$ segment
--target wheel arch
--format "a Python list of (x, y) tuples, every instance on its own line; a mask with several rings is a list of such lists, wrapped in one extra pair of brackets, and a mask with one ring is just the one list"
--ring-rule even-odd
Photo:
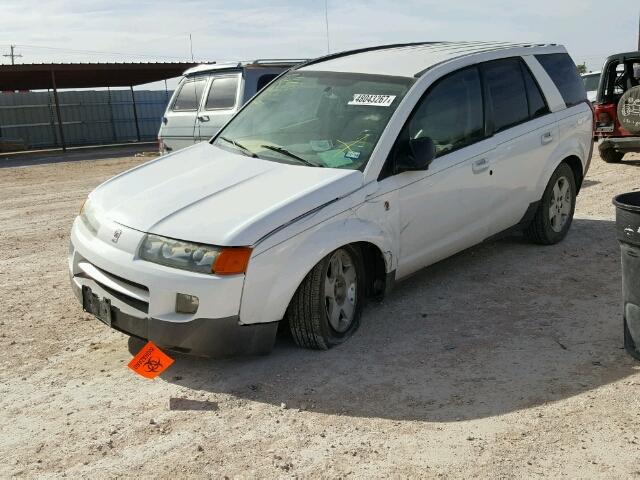
[(351, 215), (347, 218), (337, 219), (326, 225), (322, 225), (294, 237), (263, 252), (250, 260), (242, 295), (239, 321), (243, 324), (250, 324), (283, 320), (287, 308), (300, 284), (317, 263), (336, 249), (349, 245), (357, 246), (362, 253), (367, 283), (366, 296), (381, 296), (384, 291), (393, 270), (391, 246), (391, 240), (378, 225)]
[(570, 167), (573, 172), (576, 185), (576, 195), (580, 191), (584, 178), (583, 166), (581, 160), (575, 155), (571, 155), (561, 160), (563, 161), (559, 163), (566, 163)]

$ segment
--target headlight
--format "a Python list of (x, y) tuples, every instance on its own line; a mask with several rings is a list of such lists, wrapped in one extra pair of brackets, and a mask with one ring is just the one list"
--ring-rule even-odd
[(80, 212), (80, 217), (82, 221), (89, 230), (90, 230), (95, 236), (99, 230), (100, 224), (97, 218), (97, 210), (91, 203), (90, 199), (87, 199), (83, 205)]
[(220, 247), (171, 239), (152, 234), (147, 234), (142, 242), (139, 253), (140, 258), (147, 261), (175, 268), (201, 273), (214, 273), (220, 275), (229, 275), (245, 273), (251, 252), (251, 248), (243, 247)]

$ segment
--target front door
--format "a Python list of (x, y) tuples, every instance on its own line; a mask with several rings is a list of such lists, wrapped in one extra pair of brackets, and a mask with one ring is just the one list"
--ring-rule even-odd
[(487, 233), (487, 213), (489, 202), (491, 168), (494, 150), (494, 139), (486, 138), (482, 89), (479, 71), (475, 66), (452, 73), (440, 80), (427, 91), (400, 134), (392, 153), (392, 159), (400, 155), (411, 155), (407, 147), (411, 138), (430, 137), (436, 146), (436, 158), (426, 171), (405, 172), (390, 176), (381, 182), (391, 182), (396, 189), (399, 214), (398, 234), (399, 246), (397, 278), (405, 276), (427, 265), (435, 262), (483, 240)]
[(180, 86), (165, 117), (167, 122), (161, 128), (160, 136), (168, 147), (175, 151), (193, 144), (196, 131), (196, 118), (204, 89), (209, 77), (203, 76), (192, 78), (187, 78)]

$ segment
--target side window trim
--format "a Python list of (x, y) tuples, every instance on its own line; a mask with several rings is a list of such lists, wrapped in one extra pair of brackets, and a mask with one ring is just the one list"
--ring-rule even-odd
[[(456, 74), (472, 69), (477, 72), (481, 88), (484, 126), (485, 135), (475, 141), (448, 151), (444, 155), (450, 154), (462, 149), (481, 142), (491, 137), (487, 129), (487, 109), (485, 85), (482, 72), (480, 68), (480, 64), (473, 64), (450, 72), (434, 81), (420, 97), (411, 110), (398, 134), (381, 170), (377, 180), (380, 181), (388, 177), (396, 175), (394, 166), (397, 143), (401, 135), (405, 130), (422, 104), (431, 92), (444, 80)], [(435, 158), (441, 158), (443, 155)]]
[[(211, 76), (211, 80), (207, 89), (206, 95), (203, 94), (202, 99), (202, 105), (200, 110), (211, 112), (220, 111), (229, 111), (235, 109), (238, 105), (239, 101), (238, 99), (239, 91), (241, 83), (241, 78), (239, 74), (231, 74), (229, 75), (219, 75)], [(236, 86), (235, 93), (234, 102), (233, 106), (229, 107), (219, 108), (207, 108), (207, 104), (209, 96), (214, 85), (216, 80), (221, 79), (225, 79), (230, 78), (236, 79)]]

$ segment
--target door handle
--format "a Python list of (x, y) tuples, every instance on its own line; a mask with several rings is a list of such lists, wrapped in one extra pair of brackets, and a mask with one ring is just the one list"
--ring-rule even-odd
[(554, 139), (553, 134), (552, 132), (547, 132), (543, 134), (541, 138), (541, 142), (543, 145), (551, 143)]
[(472, 166), (473, 173), (477, 174), (482, 172), (488, 169), (489, 167), (489, 162), (487, 158), (483, 158), (473, 161)]
[(199, 116), (197, 117), (200, 122), (206, 122), (210, 121), (210, 117), (206, 115), (202, 115), (204, 116)]

